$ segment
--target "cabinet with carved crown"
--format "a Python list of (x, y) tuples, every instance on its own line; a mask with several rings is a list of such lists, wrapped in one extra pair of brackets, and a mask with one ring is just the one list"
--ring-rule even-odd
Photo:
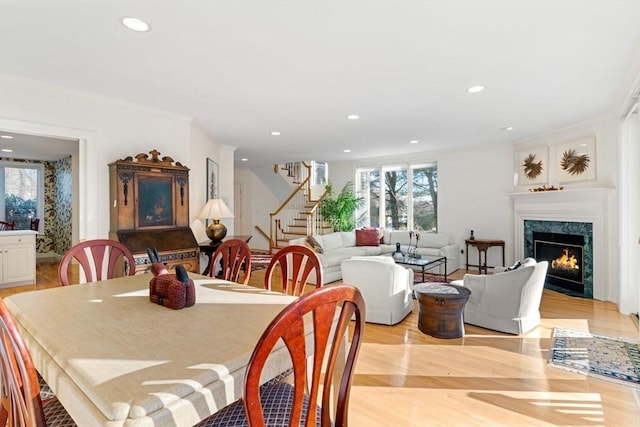
[(170, 268), (182, 263), (188, 271), (199, 272), (199, 250), (197, 242), (189, 226), (189, 168), (167, 156), (161, 157), (157, 150), (151, 150), (148, 155), (143, 153), (110, 163), (110, 239), (123, 242), (132, 252), (136, 262), (136, 273), (142, 273), (150, 270), (151, 263), (145, 250), (150, 247), (157, 247), (160, 260)]

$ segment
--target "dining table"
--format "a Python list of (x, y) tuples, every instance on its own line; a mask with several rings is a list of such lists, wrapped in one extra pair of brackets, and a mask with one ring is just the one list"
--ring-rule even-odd
[[(151, 302), (149, 298), (150, 273), (90, 283), (39, 290), (12, 295), (5, 299), (38, 370), (76, 423), (80, 426), (191, 426), (241, 397), (245, 370), (252, 351), (270, 321), (295, 298), (284, 294), (194, 274), (191, 275), (196, 289), (196, 304), (177, 311)], [(291, 363), (284, 347), (280, 344), (274, 350), (263, 372), (264, 382), (291, 368)]]

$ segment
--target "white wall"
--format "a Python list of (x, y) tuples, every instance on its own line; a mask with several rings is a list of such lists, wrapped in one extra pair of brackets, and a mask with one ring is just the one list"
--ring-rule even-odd
[[(513, 228), (513, 209), (512, 202), (508, 194), (513, 191), (512, 148), (510, 144), (498, 144), (462, 150), (454, 150), (441, 153), (438, 159), (439, 231), (451, 233), (461, 248), (465, 248), (464, 241), (473, 229), (476, 239), (496, 239), (505, 241), (505, 256), (507, 265), (513, 264), (515, 254)], [(502, 265), (502, 253), (499, 248), (490, 248), (487, 252), (487, 265)], [(469, 263), (478, 264), (476, 248), (469, 248)], [(465, 261), (466, 254), (461, 254), (461, 266)]]
[(345, 162), (332, 162), (328, 164), (328, 181), (332, 186), (333, 191), (337, 194), (341, 191), (345, 184), (349, 182), (353, 184), (355, 179), (355, 175), (356, 165), (352, 162), (343, 161)]
[[(108, 164), (120, 158), (155, 149), (190, 167), (190, 213), (193, 221), (204, 204), (206, 157), (219, 162), (221, 194), (233, 206), (233, 147), (225, 147), (205, 133), (189, 118), (128, 103), (45, 84), (0, 76), (0, 129), (17, 132), (76, 139), (80, 140), (79, 162), (81, 171), (78, 186), (80, 190), (79, 214), (74, 216), (74, 241), (107, 236), (109, 229)], [(568, 184), (564, 187), (617, 187), (618, 119), (607, 115), (515, 143), (514, 147), (508, 144), (421, 154), (425, 160), (437, 160), (439, 173), (439, 226), (441, 231), (451, 233), (461, 247), (470, 230), (474, 230), (478, 238), (504, 239), (507, 247), (507, 263), (512, 262), (516, 251), (513, 247), (513, 214), (509, 193), (527, 189), (513, 186), (514, 158), (519, 149), (536, 146), (552, 146), (589, 134), (596, 135), (597, 155), (596, 162), (597, 172), (595, 181)], [(252, 248), (268, 248), (268, 242), (252, 230), (255, 224), (269, 232), (269, 214), (279, 202), (250, 171), (238, 171), (235, 179), (244, 183), (247, 202), (243, 204), (250, 212)], [(330, 179), (336, 189), (340, 189), (345, 182), (353, 179), (353, 170), (364, 162), (336, 162), (329, 165)], [(611, 234), (616, 236), (618, 215), (615, 206), (611, 216)], [(490, 250), (488, 264), (499, 264), (497, 252)], [(395, 159), (369, 159), (364, 163), (386, 163)], [(616, 248), (610, 252), (611, 263), (616, 263)], [(233, 231), (233, 220), (225, 220), (225, 224)], [(414, 161), (420, 156), (411, 156)]]
[[(473, 229), (477, 238), (505, 240), (505, 250), (507, 263), (511, 263), (515, 252), (513, 245), (513, 220), (512, 203), (507, 194), (513, 190), (513, 180), (512, 149), (510, 144), (501, 144), (480, 147), (446, 151), (427, 151), (409, 156), (361, 159), (353, 162), (334, 162), (329, 164), (329, 180), (334, 186), (334, 191), (339, 191), (346, 182), (354, 180), (355, 170), (360, 167), (436, 161), (438, 168), (438, 231), (451, 234), (461, 250), (465, 249), (464, 241)], [(489, 265), (502, 265), (502, 253), (497, 249), (490, 249), (487, 254)], [(477, 252), (471, 247), (470, 263), (477, 264)], [(461, 263), (465, 263), (465, 254), (460, 254)]]
[[(564, 190), (583, 188), (602, 188), (617, 189), (618, 173), (619, 123), (617, 118), (607, 115), (578, 123), (531, 138), (517, 142), (514, 146), (514, 163), (517, 167), (517, 153), (521, 150), (536, 147), (547, 147), (549, 151), (549, 180), (547, 184), (564, 186)], [(594, 136), (596, 141), (596, 153), (593, 159), (596, 169), (596, 176), (594, 180), (567, 183), (557, 182), (557, 175), (560, 159), (556, 152), (558, 146), (586, 136)], [(611, 196), (606, 214), (606, 233), (603, 233), (603, 241), (593, 243), (604, 247), (605, 259), (596, 260), (604, 263), (601, 267), (605, 273), (604, 277), (608, 284), (614, 283), (619, 284), (619, 250), (617, 242), (618, 226), (617, 191), (610, 191)], [(621, 287), (616, 285), (605, 287), (610, 290), (602, 298), (620, 303)], [(534, 186), (516, 186), (516, 192), (524, 192)]]
[(250, 228), (241, 230), (243, 234), (250, 234), (253, 236), (249, 243), (251, 249), (258, 249), (269, 250), (269, 240), (262, 235), (253, 227), (258, 226), (268, 235), (270, 231), (269, 225), (270, 217), (270, 213), (277, 209), (281, 202), (250, 169), (243, 168), (235, 170), (235, 181), (242, 186), (243, 192), (243, 197), (242, 206), (244, 206), (244, 226)]
[[(549, 153), (549, 184), (554, 185), (558, 184), (558, 166), (560, 160), (556, 152), (557, 146), (588, 136), (594, 136), (596, 140), (596, 157), (591, 160), (595, 163), (596, 171), (596, 180), (567, 183), (559, 183), (567, 189), (574, 188), (600, 187), (609, 188), (616, 188), (617, 178), (618, 139), (618, 121), (613, 115), (607, 115), (588, 120), (527, 139), (518, 141), (514, 145), (514, 165), (517, 161), (518, 151), (533, 147), (548, 147)], [(517, 192), (526, 191), (532, 186), (519, 186), (515, 187)]]
[[(80, 173), (78, 187), (81, 194), (79, 212), (74, 212), (74, 228), (79, 230), (73, 241), (109, 236), (109, 197), (108, 164), (122, 158), (155, 149), (190, 168), (190, 215), (193, 220), (202, 208), (206, 182), (204, 170), (207, 156), (217, 161), (220, 154), (220, 144), (193, 126), (190, 118), (129, 103), (40, 83), (4, 77), (0, 76), (0, 128), (17, 132), (80, 139)], [(229, 188), (221, 188), (222, 194), (233, 194), (231, 177), (228, 182)], [(233, 178), (233, 161), (226, 171)]]
[[(218, 162), (219, 168), (219, 176), (220, 198), (224, 200), (227, 205), (233, 212), (234, 208), (234, 152), (236, 148), (228, 145), (221, 145), (219, 152), (219, 158)], [(235, 235), (235, 218), (226, 218), (220, 221), (227, 227), (228, 235)]]

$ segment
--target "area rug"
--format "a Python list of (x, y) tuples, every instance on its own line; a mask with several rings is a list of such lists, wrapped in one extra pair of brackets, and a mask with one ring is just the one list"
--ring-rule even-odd
[(551, 345), (549, 362), (550, 366), (582, 374), (595, 376), (604, 379), (635, 387), (640, 387), (640, 348), (639, 343), (622, 339), (592, 334), (584, 332), (561, 328), (555, 328)]
[(425, 273), (424, 280), (423, 282), (422, 277), (422, 273), (419, 271), (414, 271), (414, 282), (415, 284), (420, 283), (439, 282), (437, 283), (450, 283), (451, 281), (448, 277), (446, 281), (445, 281), (443, 275), (438, 275)]
[(271, 259), (272, 255), (270, 254), (257, 254), (251, 253), (251, 270), (254, 271), (266, 269)]

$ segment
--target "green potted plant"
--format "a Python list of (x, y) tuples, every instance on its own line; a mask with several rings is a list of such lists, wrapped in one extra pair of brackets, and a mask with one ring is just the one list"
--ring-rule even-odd
[(330, 182), (326, 187), (326, 193), (320, 204), (320, 213), (325, 221), (332, 225), (333, 231), (350, 231), (354, 229), (356, 225), (355, 211), (363, 203), (363, 199), (355, 195), (352, 182), (347, 182), (338, 195), (334, 193)]

